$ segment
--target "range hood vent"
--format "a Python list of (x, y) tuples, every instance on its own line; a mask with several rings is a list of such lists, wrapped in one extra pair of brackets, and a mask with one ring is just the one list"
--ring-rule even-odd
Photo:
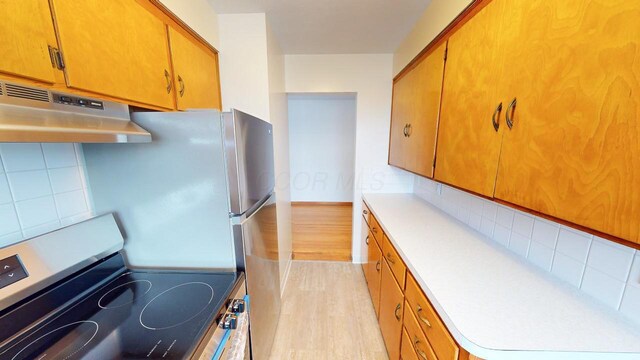
[(50, 102), (49, 92), (45, 90), (26, 87), (20, 85), (10, 84), (6, 84), (7, 96), (10, 97), (26, 99), (35, 100), (33, 101)]
[(9, 83), (0, 83), (0, 142), (63, 142), (86, 143), (110, 143), (151, 142), (151, 136), (148, 132), (131, 121), (128, 105), (78, 96), (72, 94), (60, 93), (42, 89)]

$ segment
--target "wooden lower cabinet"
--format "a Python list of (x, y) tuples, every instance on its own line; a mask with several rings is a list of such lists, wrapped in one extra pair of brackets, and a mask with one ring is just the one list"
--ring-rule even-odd
[(377, 317), (379, 317), (380, 311), (380, 292), (381, 286), (382, 256), (382, 252), (372, 234), (369, 233), (367, 242), (368, 254), (368, 260), (364, 269), (364, 273)]
[(417, 354), (413, 348), (411, 339), (406, 330), (407, 329), (403, 329), (402, 333), (401, 348), (401, 360), (420, 360)]
[(400, 346), (402, 331), (404, 307), (404, 295), (403, 290), (398, 284), (386, 260), (382, 262), (382, 274), (380, 290), (380, 308), (379, 323), (381, 331), (390, 360), (395, 360), (400, 359)]

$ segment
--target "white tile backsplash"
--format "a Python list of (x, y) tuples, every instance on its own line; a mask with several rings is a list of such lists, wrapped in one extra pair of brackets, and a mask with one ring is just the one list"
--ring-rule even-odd
[(532, 235), (532, 240), (533, 240), (550, 248), (555, 249), (560, 228), (559, 225), (539, 218), (535, 218)]
[(514, 254), (521, 257), (539, 268), (572, 285), (606, 305), (622, 313), (634, 321), (640, 323), (640, 252), (628, 247), (605, 240), (563, 225), (504, 206), (483, 198), (443, 185), (442, 194), (438, 194), (436, 182), (415, 176), (414, 194), (442, 209), (470, 227), (483, 234), (488, 239), (509, 248)]
[(41, 145), (36, 143), (22, 143), (18, 144), (8, 143), (0, 144), (0, 156), (2, 159), (5, 172), (21, 171), (46, 169)]
[(74, 144), (70, 143), (48, 143), (46, 144), (42, 144), (42, 148), (43, 150), (47, 168), (73, 167), (77, 166), (78, 162), (76, 158), (76, 152), (74, 148)]
[(19, 201), (32, 199), (52, 194), (51, 187), (47, 170), (37, 170), (35, 171), (25, 171), (10, 173), (7, 174), (8, 179), (14, 201)]
[(584, 275), (581, 287), (582, 290), (588, 294), (598, 299), (610, 307), (617, 308), (621, 301), (626, 282), (615, 279), (608, 275), (587, 265)]
[(0, 247), (89, 218), (93, 211), (89, 203), (85, 176), (84, 159), (81, 146), (74, 144), (2, 143), (0, 147), (0, 220)]
[(596, 269), (620, 281), (624, 282), (627, 280), (633, 260), (635, 251), (633, 249), (602, 239), (595, 237), (592, 243), (587, 262), (587, 265)]

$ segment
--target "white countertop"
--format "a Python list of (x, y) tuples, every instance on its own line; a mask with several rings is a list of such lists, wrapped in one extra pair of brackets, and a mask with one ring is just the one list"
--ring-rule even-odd
[(458, 343), (472, 354), (487, 360), (500, 359), (581, 359), (640, 359), (640, 326), (627, 321), (616, 312), (600, 304), (591, 298), (514, 255), (505, 248), (491, 242), (462, 223), (412, 194), (365, 194), (364, 199), (418, 282)]

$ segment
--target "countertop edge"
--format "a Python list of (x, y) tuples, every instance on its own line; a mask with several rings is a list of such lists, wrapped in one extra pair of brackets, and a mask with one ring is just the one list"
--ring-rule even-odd
[[(569, 351), (518, 350), (496, 349), (485, 347), (470, 340), (462, 333), (448, 315), (412, 264), (408, 261), (404, 252), (395, 239), (390, 231), (385, 227), (384, 222), (376, 212), (376, 211), (367, 198), (368, 193), (362, 193), (362, 199), (378, 221), (384, 232), (387, 236), (402, 258), (408, 269), (421, 287), (428, 299), (435, 308), (438, 314), (457, 343), (463, 348), (471, 354), (486, 360), (490, 360), (513, 359), (514, 355), (520, 360), (566, 360), (567, 355), (575, 356), (582, 360), (602, 360), (605, 355), (607, 359), (632, 360), (636, 360), (640, 359), (640, 352), (627, 353)], [(422, 202), (427, 206), (433, 207), (437, 211), (441, 211), (424, 200), (412, 194), (397, 194), (400, 195), (411, 195)]]

